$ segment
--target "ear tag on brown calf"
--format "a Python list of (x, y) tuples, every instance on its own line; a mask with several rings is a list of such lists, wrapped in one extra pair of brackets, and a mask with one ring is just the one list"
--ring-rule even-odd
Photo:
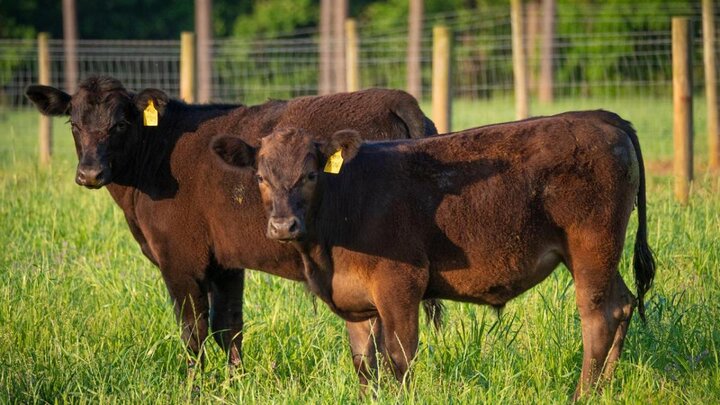
[(324, 168), (324, 172), (334, 174), (339, 174), (343, 162), (342, 153), (342, 149), (338, 149), (336, 152), (329, 157)]
[(143, 120), (144, 126), (158, 126), (158, 113), (154, 106), (154, 103), (152, 99), (150, 99), (146, 108), (143, 113)]

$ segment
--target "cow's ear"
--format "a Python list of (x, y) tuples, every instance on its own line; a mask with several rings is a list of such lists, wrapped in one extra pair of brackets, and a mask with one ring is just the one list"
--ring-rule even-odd
[(339, 150), (341, 151), (343, 162), (347, 163), (355, 157), (358, 152), (362, 142), (362, 138), (358, 132), (350, 129), (346, 129), (338, 131), (333, 134), (328, 142), (320, 145), (320, 150), (323, 155), (328, 158)]
[(71, 96), (68, 94), (54, 87), (41, 85), (31, 85), (27, 87), (25, 94), (34, 104), (41, 113), (45, 115), (55, 116), (68, 115), (70, 114), (70, 106)]
[(151, 101), (152, 99), (154, 107), (158, 113), (158, 117), (162, 117), (166, 106), (169, 102), (169, 98), (166, 93), (161, 90), (152, 88), (148, 88), (143, 90), (134, 96), (134, 103), (137, 109), (142, 112), (148, 107), (150, 99)]
[(227, 164), (234, 167), (256, 167), (256, 149), (246, 143), (238, 137), (223, 135), (218, 135), (211, 140), (210, 145), (211, 151)]

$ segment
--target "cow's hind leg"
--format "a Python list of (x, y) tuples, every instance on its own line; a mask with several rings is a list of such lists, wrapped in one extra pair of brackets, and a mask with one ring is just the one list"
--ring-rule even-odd
[(215, 341), (222, 347), (228, 357), (228, 364), (232, 367), (240, 365), (242, 352), (243, 304), (244, 278), (244, 269), (217, 269), (212, 275), (210, 286), (211, 305), (210, 310), (210, 323)]
[[(571, 268), (576, 283), (576, 298), (581, 321), (583, 344), (583, 362), (580, 380), (574, 395), (575, 400), (582, 395), (595, 389), (601, 375), (610, 376), (620, 353), (634, 305), (634, 298), (625, 285), (617, 270), (620, 252), (617, 248), (610, 252), (599, 250), (585, 251), (576, 248), (572, 253)], [(586, 235), (582, 244), (587, 247), (588, 236)]]
[(618, 302), (619, 306), (614, 309), (613, 318), (618, 319), (619, 323), (614, 336), (613, 342), (608, 355), (603, 373), (603, 378), (609, 380), (612, 376), (616, 365), (621, 353), (624, 344), (624, 340), (628, 330), (633, 311), (636, 305), (636, 300), (634, 296), (628, 288), (619, 273), (617, 274), (613, 292), (615, 298)]
[(381, 326), (378, 318), (373, 318), (369, 320), (358, 322), (345, 321), (348, 333), (353, 362), (356, 371), (361, 385), (361, 394), (364, 395), (368, 387), (368, 383), (377, 376), (378, 366), (376, 353), (378, 345), (382, 338), (381, 333)]

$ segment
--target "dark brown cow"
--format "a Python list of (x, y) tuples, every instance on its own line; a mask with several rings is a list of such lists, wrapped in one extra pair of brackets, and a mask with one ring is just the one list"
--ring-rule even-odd
[[(231, 133), (254, 145), (277, 126), (299, 123), (317, 133), (330, 133), (346, 127), (356, 128), (374, 139), (419, 137), (436, 131), (431, 122), (424, 117), (415, 99), (401, 91), (375, 89), (320, 97), (305, 97), (287, 101), (271, 101), (258, 106), (190, 105), (169, 98), (159, 90), (149, 89), (136, 94), (129, 93), (119, 81), (107, 76), (85, 80), (73, 96), (48, 86), (29, 86), (27, 95), (44, 115), (69, 115), (79, 161), (76, 182), (90, 188), (106, 187), (124, 213), (131, 231), (146, 256), (160, 268), (183, 328), (183, 337), (191, 352), (197, 355), (207, 334), (209, 316), (216, 340), (229, 354), (229, 362), (234, 365), (240, 362), (244, 268), (259, 269), (294, 280), (303, 280), (302, 263), (294, 248), (265, 239), (263, 211), (252, 170), (227, 171), (207, 146), (216, 134)], [(159, 126), (143, 126), (142, 112), (151, 99), (159, 113)], [(239, 154), (233, 138), (221, 145)]]
[[(479, 128), (428, 139), (362, 143), (356, 131), (339, 131), (326, 143), (317, 143), (305, 132), (283, 130), (263, 139), (255, 162), (237, 158), (236, 165), (256, 163), (260, 191), (268, 214), (267, 235), (274, 239), (289, 241), (302, 253), (306, 280), (312, 290), (352, 326), (350, 335), (354, 364), (364, 385), (376, 364), (373, 331), (399, 379), (404, 377), (418, 345), (418, 305), (422, 299), (439, 298), (500, 306), (542, 281), (562, 262), (572, 272), (581, 319), (584, 353), (581, 377), (576, 394), (589, 390), (602, 374), (609, 378), (620, 353), (636, 300), (626, 286), (618, 271), (628, 220), (637, 198), (639, 222), (636, 240), (634, 264), (640, 314), (644, 315), (643, 298), (654, 277), (654, 262), (647, 241), (644, 167), (636, 134), (630, 124), (609, 111), (577, 112)], [(330, 156), (340, 151), (344, 161), (338, 175), (322, 172)]]

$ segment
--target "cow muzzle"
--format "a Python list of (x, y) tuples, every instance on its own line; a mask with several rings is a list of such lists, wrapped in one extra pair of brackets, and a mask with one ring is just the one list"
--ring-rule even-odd
[(304, 236), (305, 232), (303, 224), (297, 217), (294, 216), (290, 217), (271, 217), (268, 222), (267, 234), (268, 238), (283, 241), (288, 241), (297, 240)]
[(94, 189), (100, 188), (110, 182), (111, 175), (111, 171), (109, 167), (102, 165), (79, 165), (76, 172), (76, 184), (89, 188)]

